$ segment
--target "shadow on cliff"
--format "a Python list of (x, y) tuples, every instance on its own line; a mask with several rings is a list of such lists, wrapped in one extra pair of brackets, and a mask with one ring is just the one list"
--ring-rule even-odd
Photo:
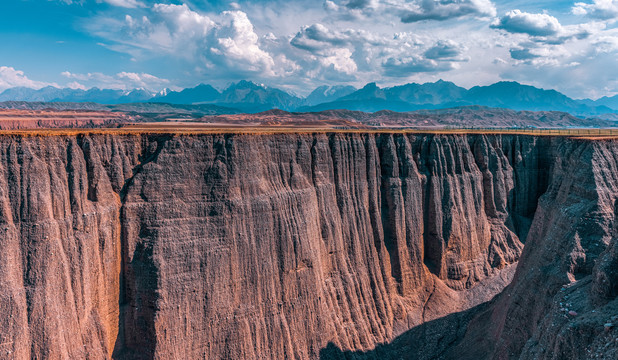
[(325, 347), (319, 351), (319, 360), (364, 360), (409, 359), (419, 360), (432, 359), (484, 359), (491, 355), (482, 349), (488, 349), (481, 344), (464, 344), (460, 342), (468, 330), (468, 324), (476, 317), (486, 315), (492, 300), (462, 312), (453, 313), (441, 318), (424, 323), (409, 330), (398, 336), (390, 343), (380, 344), (370, 351), (358, 351), (342, 350), (332, 342)]
[[(153, 247), (151, 241), (144, 241), (136, 244), (131, 260), (125, 259), (124, 268), (120, 278), (121, 288), (119, 299), (118, 335), (112, 355), (113, 359), (151, 359), (155, 357), (156, 338), (155, 319), (158, 299), (157, 288), (159, 273), (153, 259)], [(139, 239), (151, 239), (155, 236), (143, 227)]]
[[(156, 231), (151, 227), (147, 221), (139, 221), (134, 214), (127, 210), (126, 203), (133, 201), (127, 198), (131, 187), (137, 186), (136, 192), (141, 195), (143, 184), (138, 179), (146, 165), (157, 162), (161, 153), (172, 136), (168, 135), (157, 135), (148, 138), (148, 144), (156, 144), (156, 147), (146, 146), (139, 158), (139, 162), (132, 170), (132, 176), (127, 179), (118, 194), (121, 204), (119, 215), (121, 230), (120, 244), (121, 248), (121, 270), (119, 276), (119, 296), (118, 333), (112, 353), (112, 359), (151, 359), (155, 357), (156, 340), (155, 318), (158, 310), (157, 306), (158, 296), (159, 271), (154, 259), (154, 250), (158, 236)], [(137, 233), (128, 226), (131, 222), (134, 228), (139, 229)]]

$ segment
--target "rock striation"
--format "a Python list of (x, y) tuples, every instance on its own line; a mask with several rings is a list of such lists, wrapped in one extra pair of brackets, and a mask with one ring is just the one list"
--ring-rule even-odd
[[(496, 299), (488, 311), (470, 324), (469, 333), (477, 337), (485, 335), (488, 340), (486, 351), (496, 358), (549, 359), (576, 358), (615, 358), (618, 353), (618, 342), (614, 329), (603, 325), (618, 319), (618, 254), (617, 250), (618, 208), (618, 142), (610, 141), (569, 141), (558, 148), (560, 154), (551, 171), (551, 182), (546, 193), (539, 199), (539, 207), (530, 230), (527, 243), (512, 284)], [(489, 331), (483, 316), (491, 315), (495, 328)], [(459, 349), (468, 348), (469, 338), (464, 338)]]
[[(589, 309), (605, 306), (616, 298), (615, 245), (610, 247), (618, 185), (615, 142), (509, 135), (432, 135), (359, 133), (182, 135), (178, 134), (83, 134), (48, 136), (0, 136), (0, 336), (0, 358), (134, 359), (261, 358), (313, 359), (347, 357), (398, 356), (411, 349), (404, 339), (435, 324), (454, 330), (440, 332), (449, 342), (428, 342), (424, 350), (427, 357), (449, 357), (448, 350), (470, 355), (483, 342), (486, 357), (502, 358), (539, 351), (537, 344), (559, 345), (543, 337), (544, 319), (562, 285), (593, 277), (584, 287), (593, 292)], [(392, 347), (377, 346), (395, 340)], [(425, 340), (433, 332), (423, 330)]]
[(0, 130), (10, 130), (37, 129), (41, 132), (54, 128), (59, 128), (63, 129), (72, 128), (93, 128), (116, 127), (121, 125), (140, 121), (141, 117), (118, 112), (104, 111), (96, 111), (56, 110), (50, 109), (38, 110), (4, 109), (2, 103), (0, 103)]

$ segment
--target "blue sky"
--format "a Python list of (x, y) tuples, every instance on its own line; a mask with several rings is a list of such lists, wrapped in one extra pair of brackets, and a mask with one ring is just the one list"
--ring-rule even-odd
[(350, 84), (358, 87), (375, 80), (380, 86), (445, 79), (465, 87), (488, 84), (502, 80), (513, 80), (545, 88), (554, 88), (576, 98), (618, 94), (618, 0), (548, 1), (434, 0), (218, 1), (120, 0), (11, 0), (0, 2), (0, 91), (13, 86), (41, 87), (49, 85), (87, 89), (91, 87), (126, 89), (142, 87), (156, 92), (167, 87), (175, 89), (209, 83), (220, 88), (238, 80), (245, 79), (280, 87), (303, 96), (318, 85)]

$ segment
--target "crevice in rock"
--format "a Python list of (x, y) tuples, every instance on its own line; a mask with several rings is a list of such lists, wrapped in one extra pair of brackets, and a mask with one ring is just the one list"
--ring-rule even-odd
[[(142, 152), (138, 159), (139, 163), (133, 168), (131, 176), (127, 179), (119, 192), (122, 204), (124, 205), (126, 195), (127, 195), (129, 187), (133, 184), (134, 178), (141, 173), (144, 166), (150, 163), (156, 162), (165, 145), (173, 136), (173, 135), (166, 134), (166, 135), (144, 137), (143, 142), (144, 142)], [(150, 148), (151, 144), (153, 144), (153, 140), (156, 146), (152, 151)]]
[(378, 148), (380, 159), (380, 175), (382, 179), (380, 189), (381, 222), (383, 231), (383, 237), (384, 244), (389, 255), (391, 276), (396, 281), (398, 292), (402, 294), (402, 277), (397, 235), (393, 230), (393, 227), (399, 225), (395, 223), (397, 217), (392, 212), (396, 211), (392, 191), (392, 183), (393, 179), (399, 179), (397, 172), (398, 167), (393, 166), (399, 162), (394, 146), (393, 135), (382, 135), (378, 140)]
[(81, 134), (76, 137), (76, 141), (78, 146), (82, 153), (85, 165), (86, 172), (87, 186), (87, 200), (94, 202), (98, 201), (96, 193), (95, 170), (95, 164), (93, 164), (91, 157), (91, 145), (89, 139), (86, 139), (86, 135)]
[[(119, 213), (120, 235), (120, 255), (119, 308), (118, 335), (113, 352), (113, 359), (145, 358), (154, 353), (155, 342), (151, 342), (152, 349), (141, 348), (131, 343), (136, 339), (143, 340), (153, 336), (154, 318), (150, 320), (150, 325), (144, 322), (143, 317), (139, 319), (135, 308), (136, 284), (138, 280), (137, 275), (148, 275), (151, 271), (156, 273), (156, 269), (152, 263), (152, 248), (141, 242), (136, 243), (134, 252), (130, 255), (129, 232), (127, 228), (126, 199), (130, 189), (136, 178), (147, 164), (157, 162), (159, 156), (166, 144), (174, 135), (155, 135), (142, 138), (142, 152), (138, 158), (139, 162), (133, 169), (130, 177), (126, 179), (118, 194), (120, 205)], [(135, 271), (136, 261), (144, 266), (151, 265), (150, 271), (146, 267), (139, 271)], [(140, 229), (139, 238), (146, 238), (152, 234), (145, 233), (146, 229)], [(157, 295), (154, 291), (154, 304), (155, 306)], [(131, 334), (131, 340), (128, 337), (127, 329)], [(156, 315), (153, 308), (152, 316)], [(131, 279), (134, 284), (130, 286)]]
[[(424, 230), (423, 235), (423, 261), (428, 270), (433, 274), (439, 277), (441, 273), (443, 246), (437, 237), (438, 234), (435, 232), (434, 219), (435, 213), (429, 210), (438, 205), (431, 202), (435, 201), (433, 185), (434, 178), (433, 169), (428, 168), (428, 166), (436, 167), (435, 160), (431, 160), (435, 163), (430, 163), (424, 168), (424, 173), (426, 180), (423, 191), (423, 226)], [(435, 139), (435, 135), (428, 135), (426, 141), (425, 153), (420, 155), (428, 159), (432, 155), (431, 150), (434, 145)], [(438, 210), (434, 208), (433, 210)]]

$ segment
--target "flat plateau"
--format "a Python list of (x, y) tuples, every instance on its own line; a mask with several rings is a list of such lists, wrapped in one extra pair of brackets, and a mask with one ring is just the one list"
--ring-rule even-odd
[(542, 136), (556, 136), (577, 138), (593, 140), (608, 140), (618, 138), (618, 129), (602, 129), (580, 128), (556, 129), (503, 129), (497, 128), (493, 129), (461, 128), (454, 129), (436, 128), (402, 128), (388, 127), (356, 128), (310, 127), (270, 126), (223, 126), (219, 124), (194, 123), (190, 122), (158, 122), (156, 123), (146, 123), (126, 124), (119, 127), (101, 128), (44, 128), (30, 129), (0, 130), (1, 135), (41, 136), (56, 135), (103, 134), (123, 135), (140, 134), (256, 134), (283, 134), (298, 133), (302, 134), (325, 133), (350, 133), (361, 134), (365, 133), (378, 134), (428, 134), (451, 135), (519, 135)]

